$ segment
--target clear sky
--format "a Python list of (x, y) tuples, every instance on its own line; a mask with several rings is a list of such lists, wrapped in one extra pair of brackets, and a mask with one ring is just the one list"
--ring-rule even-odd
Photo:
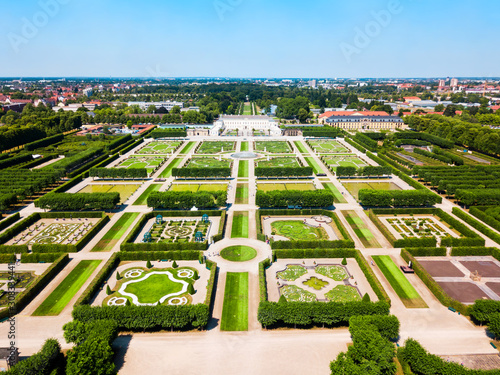
[(19, 77), (37, 76), (190, 77), (204, 76), (241, 77), (396, 77), (500, 76), (498, 37), (500, 30), (500, 0), (488, 0), (269, 0), (18, 0), (3, 1), (0, 16), (0, 76)]

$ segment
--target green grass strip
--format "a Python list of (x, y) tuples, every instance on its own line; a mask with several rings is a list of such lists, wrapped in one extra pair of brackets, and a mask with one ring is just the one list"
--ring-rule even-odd
[(113, 248), (131, 226), (132, 224), (139, 214), (140, 213), (124, 213), (114, 225), (110, 229), (91, 251), (94, 252), (107, 252), (112, 250)]
[(181, 154), (188, 154), (193, 148), (196, 143), (197, 142), (190, 142), (185, 146), (184, 147), (180, 153)]
[(249, 142), (242, 142), (241, 145), (241, 152), (244, 152), (249, 151)]
[(241, 178), (248, 178), (249, 176), (249, 161), (245, 160), (241, 160), (239, 161), (238, 170), (238, 177)]
[(180, 164), (182, 161), (182, 159), (180, 158), (175, 158), (160, 175), (159, 177), (162, 178), (167, 178), (172, 176), (172, 172), (173, 168), (177, 168)]
[(362, 220), (355, 211), (342, 211), (347, 221), (365, 247), (370, 248), (380, 248), (381, 246), (375, 238), (375, 237), (371, 232), (366, 226)]
[(333, 183), (322, 183), (322, 184), (325, 189), (329, 189), (334, 195), (334, 203), (347, 203), (347, 201), (338, 189), (337, 189)]
[(231, 238), (248, 238), (249, 234), (249, 223), (248, 212), (234, 212), (233, 217), (232, 229), (231, 234)]
[(400, 298), (405, 306), (409, 308), (426, 308), (428, 307), (415, 289), (408, 280), (400, 269), (388, 255), (384, 255), (382, 256), (374, 256), (372, 257), (376, 264), (384, 275), (396, 293)]
[(32, 316), (55, 316), (59, 315), (70, 301), (91, 275), (100, 263), (102, 260), (82, 260), (54, 290), (34, 312)]
[(147, 203), (147, 199), (151, 193), (157, 191), (161, 188), (162, 184), (153, 184), (147, 187), (147, 188), (133, 204), (134, 206), (139, 205), (146, 205)]
[(308, 152), (304, 145), (301, 141), (294, 141), (295, 146), (296, 146), (300, 153), (307, 153), (308, 155)]
[(320, 165), (315, 161), (313, 157), (305, 157), (306, 162), (313, 168), (315, 174), (317, 174), (324, 173), (324, 172)]
[(221, 320), (221, 331), (248, 331), (248, 273), (230, 273), (232, 272), (226, 274), (226, 282), (225, 286), (223, 308)]
[(237, 184), (235, 202), (235, 204), (248, 204), (249, 191), (249, 187), (248, 184)]

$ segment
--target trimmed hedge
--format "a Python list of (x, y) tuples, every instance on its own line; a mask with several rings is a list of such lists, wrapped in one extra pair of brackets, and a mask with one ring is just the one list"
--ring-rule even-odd
[(46, 147), (47, 146), (63, 141), (64, 137), (64, 135), (62, 134), (58, 134), (53, 136), (48, 137), (29, 143), (25, 144), (24, 149), (27, 151), (32, 151), (38, 148)]
[(35, 206), (39, 208), (63, 211), (64, 210), (110, 210), (115, 208), (120, 202), (120, 195), (117, 191), (113, 193), (78, 193), (74, 194), (64, 193), (50, 193), (43, 196), (35, 201)]
[(198, 242), (176, 243), (124, 243), (120, 246), (121, 252), (155, 252), (174, 251), (176, 250), (181, 251), (185, 251), (194, 250), (203, 251), (207, 250), (208, 246), (208, 242), (207, 241), (203, 242)]
[(148, 178), (148, 172), (146, 168), (92, 168), (89, 172), (90, 177), (107, 178), (117, 178), (121, 179), (126, 178)]
[(424, 283), (436, 297), (444, 306), (452, 307), (459, 312), (464, 315), (468, 315), (468, 307), (460, 302), (450, 297), (434, 279), (420, 264), (409, 252), (403, 249), (401, 252), (401, 257), (408, 263), (410, 260), (412, 263), (412, 267), (416, 274)]
[[(69, 257), (68, 254), (63, 254), (48, 267), (43, 274), (38, 277), (23, 291), (17, 295), (14, 304), (11, 309), (11, 311), (19, 312), (32, 301), (34, 297), (40, 293), (43, 288), (60, 272), (69, 261)], [(9, 309), (5, 309), (0, 312), (0, 319), (10, 316)]]
[(354, 241), (350, 240), (335, 240), (331, 241), (319, 240), (299, 240), (295, 241), (275, 241), (271, 242), (271, 248), (274, 249), (325, 249), (348, 248), (350, 249), (355, 247)]
[(147, 205), (152, 208), (188, 210), (195, 206), (201, 209), (207, 209), (220, 207), (225, 205), (227, 200), (227, 191), (219, 191), (190, 193), (192, 192), (178, 192), (174, 191), (160, 192), (154, 192), (149, 195), (147, 199)]
[(357, 143), (352, 140), (351, 138), (347, 137), (344, 138), (345, 142), (346, 142), (355, 148), (359, 151), (363, 153), (366, 153), (367, 151), (366, 149)]
[(332, 192), (322, 189), (324, 190), (306, 191), (298, 191), (294, 190), (286, 191), (264, 191), (258, 190), (256, 196), (256, 205), (265, 208), (284, 208), (292, 206), (297, 207), (328, 207), (333, 205), (334, 197)]
[(277, 168), (269, 167), (255, 167), (255, 171), (254, 173), (256, 177), (296, 177), (313, 176), (313, 167), (275, 167)]
[(221, 220), (220, 220), (218, 233), (212, 237), (214, 243), (220, 241), (224, 238), (224, 235), (226, 227), (227, 219), (227, 215), (226, 211), (220, 211), (222, 212), (221, 216)]
[[(487, 210), (491, 208), (490, 207), (486, 207), (486, 212), (481, 209), (477, 207), (471, 207), (469, 211), (469, 213), (490, 226), (498, 231), (500, 231), (500, 221), (498, 220), (494, 217), (489, 214)], [(1, 226), (1, 221), (0, 224)]]
[[(500, 234), (478, 221), (457, 207), (453, 207), (452, 211), (456, 216), (460, 218), (473, 227), (500, 245)], [(479, 209), (474, 212), (481, 212)], [(483, 244), (478, 246), (484, 246), (484, 242)]]
[(445, 247), (440, 247), (436, 248), (430, 247), (419, 247), (415, 248), (407, 248), (403, 249), (405, 250), (410, 254), (415, 257), (423, 257), (442, 256), (446, 256), (447, 250)]
[(56, 374), (57, 368), (63, 356), (59, 342), (55, 339), (47, 339), (42, 347), (40, 351), (16, 364), (3, 374), (10, 375), (43, 375)]
[(204, 304), (168, 306), (163, 305), (157, 306), (113, 306), (93, 307), (86, 305), (75, 306), (72, 313), (73, 319), (84, 322), (89, 322), (104, 319), (110, 319), (116, 322), (119, 330), (134, 331), (142, 331), (179, 330), (187, 330), (195, 328), (204, 328), (208, 323), (210, 316), (210, 311), (208, 306)]
[(21, 263), (41, 263), (39, 262), (47, 263), (51, 263), (55, 261), (60, 257), (66, 253), (62, 253), (60, 252), (58, 253), (43, 253), (23, 254), (21, 257)]
[(262, 326), (266, 328), (272, 328), (284, 326), (290, 327), (303, 326), (301, 327), (314, 326), (347, 326), (352, 316), (367, 315), (389, 315), (389, 304), (384, 301), (374, 302), (349, 302), (345, 303), (329, 302), (293, 302), (281, 303), (264, 301), (266, 302), (260, 302), (257, 317)]
[(0, 245), (0, 253), (3, 254), (19, 254), (28, 253), (29, 251), (28, 246), (26, 245)]
[(230, 178), (232, 173), (232, 167), (212, 168), (187, 168), (172, 168), (172, 176), (177, 177), (182, 177), (205, 178), (214, 177), (223, 178)]
[(454, 247), (451, 252), (451, 256), (487, 256), (491, 255), (498, 260), (500, 260), (500, 250), (494, 247)]
[(6, 264), (15, 263), (17, 258), (16, 259), (16, 254), (0, 254), (0, 263), (2, 264)]
[(395, 190), (389, 191), (381, 190), (361, 189), (358, 194), (360, 204), (364, 206), (375, 207), (387, 207), (391, 206), (396, 207), (422, 207), (433, 206), (434, 204), (442, 202), (442, 197), (428, 190)]
[(215, 298), (215, 282), (218, 270), (217, 264), (213, 261), (207, 260), (206, 262), (207, 268), (211, 269), (210, 270), (210, 274), (207, 285), (207, 292), (206, 296), (205, 301), (204, 303), (209, 307), (211, 306), (212, 302)]
[(267, 288), (266, 273), (266, 269), (270, 267), (271, 263), (269, 259), (266, 259), (259, 263), (259, 288), (260, 302), (264, 302), (268, 300)]

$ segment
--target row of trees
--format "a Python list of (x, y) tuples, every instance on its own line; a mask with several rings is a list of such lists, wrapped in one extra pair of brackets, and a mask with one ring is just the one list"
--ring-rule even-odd
[(463, 189), (456, 189), (455, 196), (458, 201), (465, 205), (470, 206), (476, 205), (481, 206), (489, 206), (500, 205), (500, 189), (469, 189), (471, 190)]
[(164, 138), (185, 137), (187, 136), (187, 131), (184, 129), (168, 129), (156, 128), (148, 135), (152, 138), (155, 139)]
[(112, 193), (78, 193), (74, 194), (68, 193), (50, 193), (41, 197), (35, 201), (35, 206), (39, 208), (62, 211), (96, 210), (110, 210), (115, 208), (120, 202), (120, 195), (117, 191)]
[(107, 178), (148, 178), (148, 172), (146, 168), (92, 168), (90, 171), (90, 177)]
[(223, 206), (226, 204), (227, 198), (227, 191), (201, 192), (194, 193), (190, 192), (184, 192), (169, 191), (165, 192), (152, 192), (147, 199), (147, 207), (182, 210), (188, 210), (194, 207), (201, 209), (211, 209)]
[(256, 204), (262, 208), (284, 208), (293, 206), (294, 207), (328, 207), (333, 204), (334, 196), (330, 191), (325, 190), (303, 191), (269, 191), (267, 192), (258, 190), (256, 196)]
[(46, 375), (58, 373), (56, 369), (63, 363), (63, 356), (59, 342), (55, 339), (50, 338), (46, 340), (40, 351), (12, 366), (5, 374), (12, 375), (39, 374)]
[(392, 168), (384, 166), (368, 166), (360, 168), (352, 167), (348, 166), (342, 167), (344, 166), (340, 166), (336, 168), (336, 175), (340, 177), (343, 176), (377, 176), (392, 175)]
[(313, 173), (313, 167), (255, 167), (255, 176), (258, 177), (298, 177), (311, 176)]
[(373, 152), (377, 152), (378, 142), (374, 140), (362, 133), (358, 132), (354, 137), (354, 140), (369, 150)]
[[(403, 132), (398, 132), (393, 135), (397, 139), (415, 139), (425, 141), (436, 145), (440, 147), (447, 148), (451, 148), (454, 146), (454, 142), (436, 135), (428, 133), (422, 132), (407, 131)], [(415, 129), (418, 130), (420, 129)]]
[(428, 190), (400, 190), (388, 191), (365, 189), (359, 191), (358, 195), (360, 203), (364, 206), (375, 207), (387, 207), (391, 206), (396, 207), (413, 207), (432, 206), (437, 203), (441, 203), (442, 199), (440, 196)]
[(177, 177), (193, 177), (198, 178), (219, 177), (225, 178), (231, 176), (231, 167), (215, 168), (193, 168), (172, 168), (172, 176)]

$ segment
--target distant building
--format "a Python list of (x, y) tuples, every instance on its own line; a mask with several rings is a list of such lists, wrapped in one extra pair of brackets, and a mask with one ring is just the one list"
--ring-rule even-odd
[(317, 87), (317, 80), (314, 79), (314, 80), (309, 81), (308, 83), (310, 87), (315, 88)]
[(218, 135), (225, 131), (237, 130), (243, 134), (252, 134), (253, 130), (262, 131), (272, 136), (277, 136), (281, 135), (281, 130), (275, 120), (267, 116), (249, 116), (228, 115), (222, 116), (214, 123), (214, 127), (210, 130), (210, 136)]
[(450, 85), (453, 89), (454, 88), (458, 87), (458, 79), (454, 78), (452, 79), (451, 80)]
[(89, 87), (83, 90), (83, 94), (87, 96), (87, 97), (91, 97), (93, 94), (93, 88), (91, 87)]
[(182, 102), (168, 101), (164, 102), (128, 102), (128, 106), (135, 106), (135, 105), (139, 106), (142, 111), (146, 110), (151, 106), (155, 106), (157, 110), (158, 109), (162, 107), (166, 109), (166, 110), (170, 112), (173, 107), (177, 106), (182, 109), (184, 107), (184, 103)]
[(367, 111), (365, 112), (344, 113), (339, 115), (340, 112), (336, 112), (337, 115), (333, 114), (326, 119), (326, 124), (338, 128), (348, 130), (366, 130), (370, 129), (375, 130), (389, 130), (402, 129), (407, 127), (399, 116), (391, 116), (383, 111), (384, 114), (374, 114)]
[(441, 79), (440, 81), (439, 79), (439, 83), (438, 87), (440, 88), (444, 88), (445, 86), (445, 80)]
[(356, 113), (362, 114), (366, 116), (389, 116), (388, 112), (382, 111), (363, 111), (347, 110), (345, 111), (331, 111), (325, 112), (318, 117), (318, 122), (321, 124), (327, 124), (327, 119), (333, 116), (351, 116)]

